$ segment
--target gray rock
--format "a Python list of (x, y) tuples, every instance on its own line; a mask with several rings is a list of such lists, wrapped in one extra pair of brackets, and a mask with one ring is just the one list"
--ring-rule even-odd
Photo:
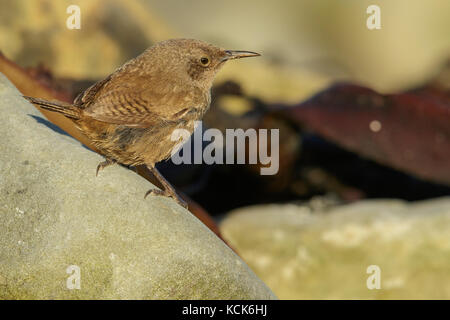
[[(4, 76), (0, 74), (0, 175), (0, 299), (221, 299), (225, 298), (248, 299), (271, 299), (276, 297), (241, 259), (189, 212), (170, 199), (150, 196), (144, 201), (143, 196), (151, 186), (147, 181), (128, 169), (118, 166), (108, 167), (95, 178), (95, 169), (102, 157), (82, 147), (77, 141), (46, 126), (42, 116), (33, 106), (26, 102)], [(80, 289), (75, 289), (78, 268), (81, 276)]]
[[(292, 205), (272, 205), (248, 207), (233, 211), (222, 223), (220, 227), (223, 236), (236, 250), (255, 272), (274, 292), (281, 299), (450, 299), (450, 196), (421, 202), (409, 203), (398, 200), (374, 200), (336, 207), (320, 212), (312, 212), (309, 207)], [(379, 267), (380, 289), (369, 289), (367, 285), (368, 280), (371, 288), (376, 284), (375, 277), (379, 272), (368, 268), (371, 264)]]

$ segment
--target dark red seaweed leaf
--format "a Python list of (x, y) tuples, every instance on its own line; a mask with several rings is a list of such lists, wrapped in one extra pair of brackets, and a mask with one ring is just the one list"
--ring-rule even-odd
[(311, 130), (340, 145), (356, 153), (385, 165), (407, 172), (416, 176), (436, 182), (450, 185), (450, 95), (446, 92), (435, 93), (426, 89), (401, 94), (383, 95), (364, 87), (348, 84), (338, 84), (318, 94), (309, 100), (294, 107), (285, 110), (293, 119)]

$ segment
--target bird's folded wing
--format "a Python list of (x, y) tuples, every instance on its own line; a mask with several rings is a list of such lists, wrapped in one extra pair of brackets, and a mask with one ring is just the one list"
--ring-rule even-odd
[(113, 75), (109, 75), (109, 76), (102, 80), (97, 82), (81, 93), (76, 97), (74, 101), (74, 105), (78, 106), (81, 108), (83, 108), (91, 102), (94, 98), (96, 94), (100, 92), (104, 85), (105, 85), (111, 80), (112, 76)]
[(189, 98), (193, 97), (192, 92), (162, 92), (161, 90), (155, 91), (150, 88), (140, 89), (127, 87), (126, 84), (122, 87), (111, 88), (95, 93), (95, 99), (84, 108), (84, 114), (100, 121), (137, 127), (148, 127), (165, 122), (176, 121), (180, 115), (186, 112), (192, 103), (196, 103)]

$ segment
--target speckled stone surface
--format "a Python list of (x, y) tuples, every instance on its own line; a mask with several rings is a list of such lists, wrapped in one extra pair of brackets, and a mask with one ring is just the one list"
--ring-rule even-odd
[[(220, 227), (223, 236), (236, 250), (255, 272), (273, 291), (281, 299), (450, 299), (450, 197), (410, 203), (397, 200), (369, 200), (315, 212), (306, 206), (288, 205), (271, 205), (243, 208), (233, 211), (222, 223)], [(380, 288), (376, 289), (376, 277), (379, 277)], [(377, 270), (368, 267), (376, 265)]]
[[(42, 115), (31, 105), (20, 97), (19, 93), (1, 73), (0, 76), (0, 150), (0, 299), (258, 299), (276, 298), (271, 291), (248, 267), (242, 260), (196, 218), (172, 200), (161, 197), (142, 198), (151, 184), (130, 170), (119, 166), (107, 167), (96, 178), (94, 169), (103, 158), (83, 147), (75, 140), (48, 127)], [(80, 289), (76, 289), (78, 273), (71, 266), (80, 270)]]

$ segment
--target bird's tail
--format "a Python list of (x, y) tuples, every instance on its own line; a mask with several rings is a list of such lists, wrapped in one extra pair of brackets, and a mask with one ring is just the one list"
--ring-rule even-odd
[(22, 96), (26, 99), (32, 103), (41, 107), (44, 109), (51, 111), (60, 113), (69, 118), (74, 119), (76, 120), (80, 118), (80, 110), (76, 107), (70, 104), (66, 104), (61, 102), (53, 102), (41, 99), (26, 96)]

